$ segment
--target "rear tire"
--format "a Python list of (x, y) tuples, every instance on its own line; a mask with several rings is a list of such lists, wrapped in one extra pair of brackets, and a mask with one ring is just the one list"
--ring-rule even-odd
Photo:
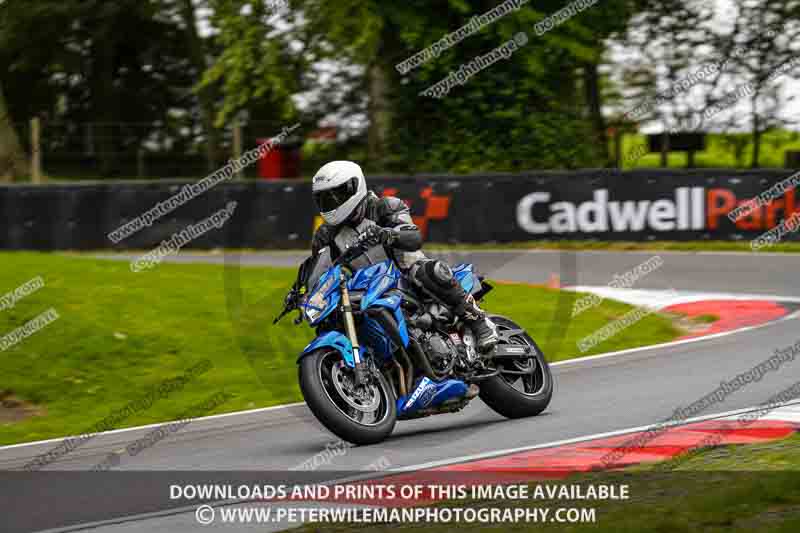
[(348, 386), (352, 375), (352, 369), (344, 365), (342, 358), (338, 351), (323, 347), (303, 357), (299, 365), (299, 384), (306, 403), (317, 419), (329, 430), (343, 440), (359, 445), (375, 444), (384, 440), (390, 435), (396, 422), (396, 408), (394, 395), (383, 375), (379, 373), (374, 377), (374, 383), (366, 400), (356, 397)]
[[(500, 364), (505, 369), (518, 371), (530, 369), (532, 364), (536, 365), (533, 372), (530, 376), (521, 376), (501, 373), (480, 383), (480, 398), (492, 409), (503, 416), (514, 419), (535, 416), (545, 410), (551, 401), (553, 390), (553, 380), (551, 371), (544, 355), (531, 337), (524, 331), (507, 339), (510, 344), (523, 344), (531, 347), (536, 351), (535, 364), (529, 359), (522, 363), (512, 360)], [(496, 324), (502, 337), (503, 330), (522, 329), (511, 320), (501, 316), (490, 316), (491, 320)], [(516, 389), (515, 385), (521, 385), (523, 390)]]

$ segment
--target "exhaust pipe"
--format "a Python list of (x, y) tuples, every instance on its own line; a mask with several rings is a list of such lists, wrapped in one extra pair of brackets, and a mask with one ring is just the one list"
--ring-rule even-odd
[[(396, 321), (386, 309), (371, 308), (366, 311), (366, 314), (377, 321), (383, 328), (396, 345), (403, 356), (408, 357), (409, 353), (404, 347)], [(441, 379), (432, 368), (427, 358), (414, 338), (409, 340), (410, 354), (415, 363), (420, 367), (425, 375), (431, 379), (437, 380)], [(408, 381), (408, 385), (411, 386), (413, 379), (413, 371)]]

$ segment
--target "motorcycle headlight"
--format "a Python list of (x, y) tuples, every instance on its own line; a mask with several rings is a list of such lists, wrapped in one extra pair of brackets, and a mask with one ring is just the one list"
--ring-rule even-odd
[(305, 310), (305, 314), (309, 322), (313, 323), (315, 321), (322, 311), (320, 309), (316, 309), (311, 307), (305, 307), (304, 310)]
[(311, 297), (307, 299), (304, 309), (306, 316), (310, 322), (314, 322), (328, 305), (328, 299), (325, 295), (333, 285), (335, 281), (334, 276), (330, 276), (322, 285), (315, 290)]

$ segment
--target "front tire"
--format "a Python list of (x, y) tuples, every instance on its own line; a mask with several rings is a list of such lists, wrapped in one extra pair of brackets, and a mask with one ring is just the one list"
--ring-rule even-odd
[(390, 435), (396, 422), (396, 407), (393, 393), (383, 375), (379, 373), (373, 377), (373, 384), (365, 391), (354, 391), (352, 384), (353, 369), (345, 365), (340, 353), (329, 348), (323, 348), (314, 351), (301, 359), (299, 366), (299, 384), (306, 403), (317, 419), (329, 430), (343, 440), (359, 445), (375, 444), (384, 440)]
[[(533, 348), (536, 353), (535, 357), (522, 361), (514, 359), (496, 363), (501, 373), (480, 383), (480, 398), (491, 408), (499, 414), (508, 418), (521, 418), (535, 416), (544, 411), (551, 401), (553, 390), (553, 380), (551, 371), (544, 355), (531, 337), (510, 319), (500, 316), (490, 316), (491, 320), (496, 324), (503, 343), (526, 345)], [(531, 372), (526, 375), (512, 374), (508, 372)], [(508, 335), (511, 331), (518, 331), (518, 334)]]

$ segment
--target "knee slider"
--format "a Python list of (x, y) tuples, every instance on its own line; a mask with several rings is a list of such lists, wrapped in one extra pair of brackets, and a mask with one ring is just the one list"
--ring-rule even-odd
[(454, 279), (453, 273), (449, 266), (445, 263), (437, 260), (428, 262), (424, 265), (425, 273), (430, 280), (437, 285), (444, 288), (451, 286)]

